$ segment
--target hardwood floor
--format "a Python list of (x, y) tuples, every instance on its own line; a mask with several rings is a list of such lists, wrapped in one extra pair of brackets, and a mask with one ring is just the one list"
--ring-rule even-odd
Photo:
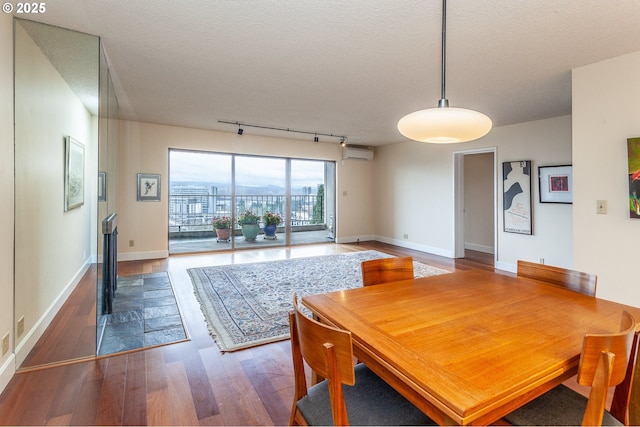
[[(287, 425), (293, 394), (293, 381), (289, 340), (235, 352), (221, 353), (209, 334), (198, 304), (193, 294), (187, 268), (212, 265), (254, 262), (374, 249), (398, 256), (412, 255), (416, 260), (444, 269), (493, 269), (493, 256), (470, 252), (465, 259), (450, 259), (376, 242), (364, 242), (352, 245), (326, 244), (209, 254), (172, 256), (168, 259), (119, 263), (119, 275), (127, 275), (163, 271), (169, 272), (191, 341), (189, 341), (118, 355), (19, 371), (0, 396), (0, 425)], [(95, 326), (95, 301), (91, 308), (86, 296), (95, 285), (95, 275), (93, 281), (86, 279), (86, 288), (78, 292), (80, 305), (73, 294), (59, 313), (58, 327), (52, 324), (29, 357), (30, 366), (48, 362), (48, 355), (55, 352), (63, 357), (85, 356), (95, 350), (95, 345), (86, 337), (86, 326)], [(74, 331), (67, 337), (62, 330)]]

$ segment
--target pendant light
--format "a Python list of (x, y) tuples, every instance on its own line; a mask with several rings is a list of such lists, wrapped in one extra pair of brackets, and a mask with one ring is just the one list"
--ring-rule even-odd
[(446, 0), (442, 1), (442, 56), (441, 97), (436, 108), (422, 110), (411, 113), (400, 119), (397, 126), (400, 133), (410, 139), (422, 142), (439, 143), (454, 143), (475, 140), (487, 134), (492, 129), (492, 122), (490, 118), (479, 112), (467, 109), (450, 107), (445, 95), (446, 47)]

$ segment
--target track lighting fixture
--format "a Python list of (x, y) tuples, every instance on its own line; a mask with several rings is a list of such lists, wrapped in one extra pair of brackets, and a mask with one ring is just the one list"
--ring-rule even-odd
[(342, 146), (346, 145), (347, 136), (341, 135), (337, 135), (330, 133), (324, 133), (315, 131), (311, 131), (297, 130), (289, 128), (283, 128), (260, 125), (252, 124), (236, 121), (229, 121), (219, 120), (218, 123), (232, 124), (238, 126), (237, 134), (242, 136), (243, 132), (243, 127), (249, 127), (272, 130), (297, 133), (303, 134), (314, 135), (313, 142), (318, 144), (319, 140), (319, 136), (323, 136), (333, 138), (337, 138), (340, 142)]

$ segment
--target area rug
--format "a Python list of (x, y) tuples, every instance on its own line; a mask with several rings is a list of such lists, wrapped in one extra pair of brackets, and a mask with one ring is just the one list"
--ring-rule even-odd
[[(245, 264), (239, 264), (188, 269), (195, 295), (199, 301), (210, 332), (222, 351), (233, 351), (289, 338), (288, 312), (292, 309), (292, 296), (295, 291), (299, 297), (358, 287), (362, 286), (360, 265), (362, 261), (391, 256), (384, 253), (370, 250), (350, 253)], [(416, 277), (423, 277), (447, 273), (449, 272), (414, 261), (414, 272)]]

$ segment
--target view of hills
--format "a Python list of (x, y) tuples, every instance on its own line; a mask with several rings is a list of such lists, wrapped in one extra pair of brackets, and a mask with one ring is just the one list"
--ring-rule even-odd
[[(172, 181), (170, 185), (170, 194), (185, 194), (185, 190), (191, 188), (194, 190), (210, 189), (212, 187), (217, 187), (219, 195), (231, 195), (231, 183), (207, 183), (192, 181)], [(268, 185), (257, 185), (245, 186), (236, 184), (236, 195), (281, 195), (285, 194), (285, 188), (281, 186), (266, 184)], [(317, 192), (317, 187), (294, 187), (292, 189), (292, 195), (301, 195), (310, 194), (315, 195)]]

